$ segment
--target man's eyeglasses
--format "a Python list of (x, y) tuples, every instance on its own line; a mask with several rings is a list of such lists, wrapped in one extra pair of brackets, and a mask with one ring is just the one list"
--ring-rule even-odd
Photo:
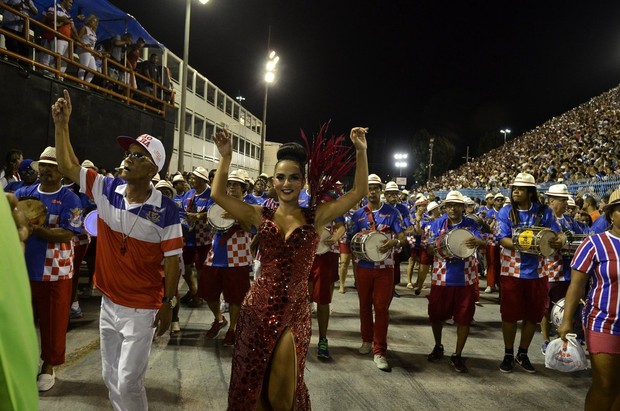
[(152, 162), (149, 156), (145, 154), (138, 152), (132, 152), (128, 151), (126, 152), (125, 153), (125, 158), (131, 158), (135, 160), (142, 161), (146, 160), (147, 161)]

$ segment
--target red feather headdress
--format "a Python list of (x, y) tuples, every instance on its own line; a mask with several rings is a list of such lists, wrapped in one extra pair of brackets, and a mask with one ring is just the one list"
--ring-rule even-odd
[(309, 156), (308, 167), (308, 183), (311, 196), (311, 207), (315, 207), (326, 202), (338, 198), (335, 190), (336, 182), (348, 174), (355, 164), (354, 154), (351, 146), (345, 145), (345, 135), (326, 137), (329, 122), (322, 125), (318, 134), (313, 138), (311, 143), (304, 133), (301, 129), (301, 135), (305, 143), (307, 152)]

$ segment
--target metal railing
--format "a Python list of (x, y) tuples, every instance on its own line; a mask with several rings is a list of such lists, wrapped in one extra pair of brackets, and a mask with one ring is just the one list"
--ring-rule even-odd
[[(87, 49), (97, 59), (101, 60), (101, 72), (80, 64), (79, 57), (76, 61), (75, 48), (80, 47), (82, 43), (55, 30), (51, 27), (0, 2), (0, 13), (5, 9), (23, 19), (24, 29), (21, 36), (0, 26), (0, 34), (25, 45), (30, 51), (28, 56), (21, 55), (5, 48), (0, 48), (0, 54), (16, 60), (37, 71), (48, 75), (52, 75), (55, 79), (63, 81), (67, 79), (83, 87), (103, 93), (122, 101), (126, 104), (142, 108), (162, 116), (166, 114), (166, 108), (174, 106), (174, 92), (172, 88), (167, 88), (161, 83), (145, 76), (135, 71), (103, 53), (93, 49)], [(67, 57), (41, 45), (39, 38), (42, 33), (47, 33), (52, 35), (54, 39), (68, 41)], [(61, 68), (64, 61), (67, 67), (72, 66), (100, 78), (100, 84), (85, 81), (69, 72), (63, 72)], [(43, 54), (52, 55), (54, 62), (54, 66), (49, 66), (40, 62), (36, 58)], [(138, 82), (149, 85), (154, 93), (148, 93), (135, 86)], [(166, 75), (166, 68), (162, 66), (162, 76)], [(119, 76), (110, 76), (115, 72)]]

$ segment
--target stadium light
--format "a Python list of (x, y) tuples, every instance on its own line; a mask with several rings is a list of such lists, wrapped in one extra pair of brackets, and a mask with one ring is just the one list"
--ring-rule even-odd
[(265, 82), (265, 87), (263, 111), (261, 134), (261, 139), (259, 165), (259, 174), (263, 174), (264, 164), (264, 154), (266, 135), (266, 129), (267, 107), (269, 85), (275, 81), (276, 67), (279, 61), (279, 57), (275, 51), (271, 51), (268, 56), (268, 59), (266, 65), (266, 70), (264, 78)]
[[(185, 24), (184, 37), (184, 42), (183, 63), (181, 83), (181, 99), (180, 108), (179, 131), (178, 154), (178, 164), (177, 168), (179, 172), (184, 172), (184, 151), (185, 129), (186, 104), (187, 100), (187, 86), (188, 68), (189, 50), (190, 30), (191, 8), (191, 0), (186, 0)], [(209, 0), (198, 0), (201, 4), (205, 5)]]
[(504, 144), (506, 144), (506, 138), (507, 134), (511, 133), (511, 130), (509, 129), (503, 129), (499, 131), (502, 133), (503, 133), (504, 139)]
[(402, 160), (406, 160), (408, 156), (406, 153), (397, 153), (393, 155), (396, 161), (397, 160), (394, 164), (399, 170), (399, 176), (402, 176), (402, 168), (406, 168), (407, 166), (407, 162)]

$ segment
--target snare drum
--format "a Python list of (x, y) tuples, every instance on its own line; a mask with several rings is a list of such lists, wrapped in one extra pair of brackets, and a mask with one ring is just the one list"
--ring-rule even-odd
[(353, 254), (359, 259), (375, 262), (379, 262), (384, 260), (389, 256), (389, 251), (384, 252), (380, 252), (379, 249), (389, 239), (387, 235), (381, 232), (377, 231), (364, 230), (357, 233), (352, 238), (350, 247)]
[(221, 231), (225, 231), (234, 225), (235, 220), (230, 218), (224, 218), (223, 215), (226, 211), (222, 207), (217, 204), (213, 204), (208, 210), (207, 214), (207, 218), (210, 225), (216, 230)]
[(468, 239), (475, 237), (469, 230), (462, 228), (456, 228), (441, 235), (436, 240), (436, 248), (435, 252), (443, 259), (453, 259), (451, 258), (465, 259), (475, 254), (476, 248), (469, 248), (465, 243)]
[(551, 247), (550, 242), (556, 238), (556, 234), (550, 229), (543, 227), (521, 227), (513, 229), (513, 233), (512, 238), (515, 250), (519, 251), (521, 253), (540, 255), (547, 257), (551, 256), (555, 251), (555, 249)]
[(320, 255), (324, 254), (330, 250), (331, 246), (328, 245), (323, 242), (331, 236), (331, 232), (330, 231), (327, 227), (323, 227), (323, 229), (320, 234), (320, 239), (316, 253), (316, 255)]
[(567, 242), (560, 250), (560, 255), (572, 257), (575, 253), (577, 249), (588, 235), (586, 234), (567, 234)]
[(97, 210), (93, 210), (86, 215), (83, 222), (84, 224), (84, 228), (89, 235), (96, 237), (97, 235), (97, 228), (98, 212)]
[(45, 224), (46, 217), (47, 213), (47, 207), (39, 199), (32, 197), (26, 197), (19, 199), (16, 208), (23, 213), (26, 218), (31, 225), (36, 226), (41, 226)]

